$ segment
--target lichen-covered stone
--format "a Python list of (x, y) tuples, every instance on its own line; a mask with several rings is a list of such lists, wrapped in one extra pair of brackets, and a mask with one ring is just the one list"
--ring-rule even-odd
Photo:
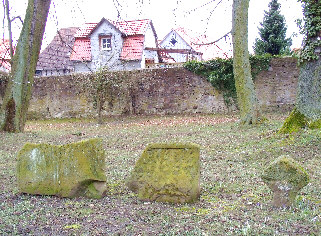
[(102, 147), (102, 141), (99, 139), (92, 139), (64, 145), (36, 144), (27, 143), (18, 153), (17, 172), (18, 187), (21, 193), (48, 195), (56, 195), (62, 197), (72, 197), (83, 196), (91, 198), (100, 198), (104, 195), (106, 179), (104, 168), (105, 164), (105, 153)]
[(200, 191), (200, 147), (195, 144), (150, 144), (144, 151), (141, 157), (136, 164), (127, 183), (129, 189), (138, 194), (138, 199), (145, 201), (154, 201), (176, 203), (194, 202), (199, 199)]
[(308, 123), (306, 117), (295, 108), (294, 108), (290, 115), (289, 116), (285, 121), (282, 127), (279, 131), (279, 133), (291, 133), (299, 131), (302, 128), (306, 127)]
[(279, 133), (284, 133), (284, 134), (288, 133), (290, 134), (294, 132), (298, 132), (300, 129), (308, 127), (308, 128), (313, 129), (321, 129), (321, 119), (318, 119), (314, 120), (310, 119), (303, 114), (296, 108), (294, 108), (290, 115), (286, 119), (283, 125), (279, 131)]
[(291, 205), (294, 201), (298, 192), (305, 186), (309, 183), (309, 177), (307, 173), (303, 169), (295, 160), (287, 156), (280, 156), (267, 167), (264, 172), (262, 176), (263, 182), (269, 186), (273, 193), (273, 200), (272, 205), (278, 207), (287, 207)]

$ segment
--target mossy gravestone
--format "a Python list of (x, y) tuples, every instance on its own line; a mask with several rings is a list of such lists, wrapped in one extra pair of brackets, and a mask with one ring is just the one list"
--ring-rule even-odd
[(138, 194), (138, 199), (145, 201), (154, 201), (176, 203), (180, 203), (193, 202), (199, 199), (200, 191), (200, 147), (195, 144), (150, 144), (144, 151), (141, 157), (136, 164), (127, 183), (129, 189)]
[(288, 207), (293, 204), (297, 194), (302, 188), (308, 184), (309, 180), (308, 174), (302, 168), (296, 161), (289, 157), (285, 156), (280, 156), (267, 167), (264, 172), (262, 176), (264, 183), (268, 185), (273, 192), (273, 200), (272, 204), (276, 207)]
[(18, 153), (17, 171), (18, 187), (21, 193), (48, 195), (56, 195), (62, 197), (72, 197), (83, 196), (91, 198), (100, 198), (104, 195), (106, 178), (104, 169), (105, 163), (105, 153), (102, 147), (102, 140), (98, 139), (92, 139), (64, 145), (34, 144), (27, 143)]

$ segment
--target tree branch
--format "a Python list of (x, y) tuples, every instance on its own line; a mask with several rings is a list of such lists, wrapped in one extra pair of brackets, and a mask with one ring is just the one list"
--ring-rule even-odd
[[(73, 48), (74, 47), (72, 47), (68, 44), (67, 44), (61, 35), (59, 30), (57, 30), (57, 33), (62, 43), (64, 44), (71, 49), (72, 52), (77, 53)], [(86, 61), (84, 57), (82, 57), (82, 59), (86, 66), (90, 71), (92, 74), (93, 72), (90, 67), (89, 67), (87, 62)]]
[(10, 58), (12, 61), (13, 56), (13, 52), (12, 39), (12, 35), (11, 24), (10, 17), (9, 2), (10, 1), (6, 0), (5, 1), (6, 16), (8, 20), (8, 26), (9, 36), (9, 40), (10, 54)]
[(22, 24), (23, 24), (23, 21), (21, 17), (19, 16), (15, 16), (17, 17), (14, 17), (11, 19), (11, 23), (12, 22), (17, 19), (19, 19)]
[(218, 39), (212, 42), (208, 43), (200, 43), (202, 44), (195, 43), (191, 43), (194, 45), (210, 45), (215, 43), (219, 41), (224, 38), (226, 38), (230, 33), (231, 35), (231, 31), (230, 31)]

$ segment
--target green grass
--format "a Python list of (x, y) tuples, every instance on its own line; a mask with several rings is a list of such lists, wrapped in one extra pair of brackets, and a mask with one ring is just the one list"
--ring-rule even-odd
[[(234, 116), (215, 115), (130, 117), (107, 118), (103, 125), (98, 125), (92, 120), (66, 119), (62, 120), (28, 121), (25, 133), (17, 134), (0, 133), (0, 235), (95, 235), (99, 234), (142, 235), (320, 235), (321, 221), (321, 130), (304, 130), (289, 136), (276, 133), (283, 123), (285, 117), (278, 114), (266, 114), (270, 121), (260, 126), (239, 126)], [(94, 137), (102, 137), (106, 155), (106, 169), (108, 194), (105, 198), (98, 200), (80, 198), (74, 199), (62, 199), (55, 197), (26, 195), (18, 193), (15, 174), (16, 154), (25, 142), (63, 144)], [(125, 181), (147, 144), (156, 142), (192, 142), (201, 145), (201, 194), (200, 201), (194, 204), (175, 205), (160, 203), (148, 203), (140, 202), (135, 195), (126, 188)], [(273, 209), (270, 204), (272, 198), (270, 190), (263, 183), (260, 176), (265, 166), (277, 157), (284, 154), (289, 155), (300, 163), (310, 175), (311, 182), (300, 192), (293, 207), (286, 209)]]

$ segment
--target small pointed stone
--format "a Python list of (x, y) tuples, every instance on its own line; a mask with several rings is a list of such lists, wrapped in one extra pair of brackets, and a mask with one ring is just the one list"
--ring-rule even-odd
[(287, 156), (280, 156), (267, 167), (264, 172), (262, 176), (263, 182), (272, 190), (273, 194), (273, 198), (272, 205), (276, 207), (288, 207), (292, 205), (298, 193), (302, 188), (308, 184), (309, 180), (309, 176), (299, 164), (293, 159)]

